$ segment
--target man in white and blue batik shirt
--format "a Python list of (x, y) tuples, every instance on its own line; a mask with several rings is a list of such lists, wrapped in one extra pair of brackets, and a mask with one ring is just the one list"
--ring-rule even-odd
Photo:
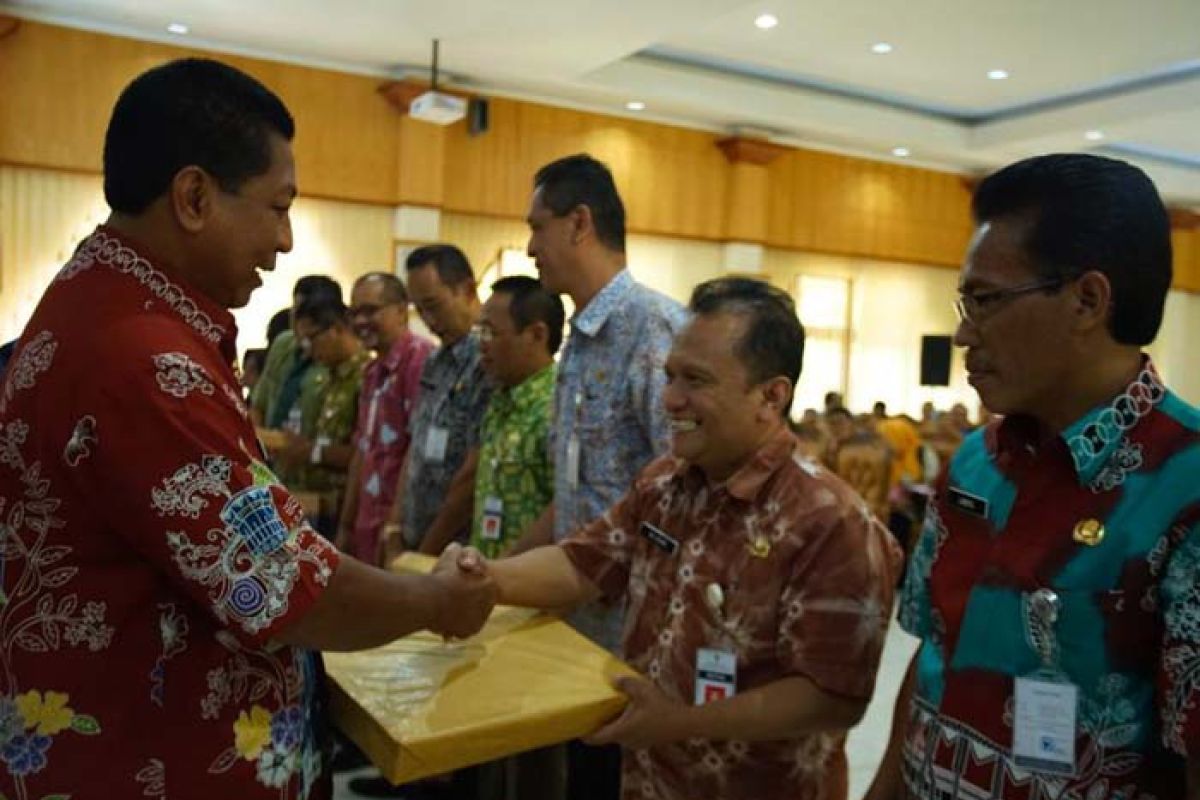
[[(626, 267), (624, 207), (607, 166), (584, 154), (555, 161), (537, 172), (527, 221), (531, 230), (528, 249), (546, 289), (571, 296), (576, 308), (558, 371), (550, 448), (555, 468), (554, 503), (515, 546), (513, 553), (561, 539), (605, 512), (627, 492), (639, 470), (669, 449), (670, 423), (663, 407), (664, 363), (674, 337), (687, 319), (681, 304), (636, 282)], [(584, 635), (615, 653), (619, 648), (624, 620), (623, 606), (594, 604), (575, 610), (567, 620)], [(575, 798), (616, 797), (619, 775), (619, 752), (605, 764), (590, 763), (581, 769), (573, 752), (568, 796)]]
[[(410, 424), (411, 442), (396, 501), (404, 548), (437, 555), (452, 541), (466, 542), (469, 532), (473, 502), (474, 478), (480, 428), (491, 395), (492, 383), (482, 368), (479, 337), (472, 331), (480, 312), (474, 274), (464, 253), (454, 245), (440, 244), (420, 247), (406, 257), (407, 290), (423, 321), (442, 344), (425, 360), (420, 377), (420, 387)], [(394, 525), (386, 531), (390, 538), (397, 538)]]

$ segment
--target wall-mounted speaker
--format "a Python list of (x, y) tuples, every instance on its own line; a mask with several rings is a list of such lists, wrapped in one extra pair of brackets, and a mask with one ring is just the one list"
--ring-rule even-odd
[(488, 100), (484, 98), (474, 98), (469, 101), (467, 118), (468, 122), (468, 131), (470, 136), (477, 136), (487, 132), (489, 125), (489, 113)]
[(945, 386), (949, 385), (952, 347), (952, 337), (948, 335), (923, 335), (921, 341), (920, 384), (924, 386)]

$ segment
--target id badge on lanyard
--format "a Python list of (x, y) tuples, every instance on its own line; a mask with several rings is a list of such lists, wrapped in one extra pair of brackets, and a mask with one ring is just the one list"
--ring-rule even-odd
[(1076, 740), (1078, 707), (1078, 689), (1057, 666), (1057, 638), (1055, 626), (1059, 616), (1060, 602), (1058, 595), (1050, 588), (1041, 588), (1023, 598), (1022, 608), (1028, 636), (1042, 663), (1042, 667), (1031, 675), (1015, 678), (1012, 752), (1015, 764), (1026, 769), (1063, 776), (1077, 775), (1075, 744)]

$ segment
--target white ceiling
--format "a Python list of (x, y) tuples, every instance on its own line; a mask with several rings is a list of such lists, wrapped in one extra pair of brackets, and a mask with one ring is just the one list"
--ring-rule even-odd
[[(442, 69), (475, 91), (534, 99), (630, 116), (623, 103), (634, 98), (648, 104), (643, 117), (713, 129), (755, 128), (777, 140), (891, 160), (893, 147), (907, 147), (916, 163), (971, 172), (983, 171), (1026, 155), (1054, 150), (1093, 150), (1118, 154), (1146, 168), (1169, 201), (1200, 206), (1200, 0), (758, 0), (340, 0), (172, 0), (155, 4), (139, 0), (0, 0), (0, 10), (19, 16), (131, 36), (380, 75), (400, 75), (427, 68), (431, 38), (441, 38)], [(766, 11), (778, 17), (778, 27), (759, 31), (753, 20)], [(190, 25), (190, 35), (177, 38), (164, 30), (171, 21)], [(870, 48), (882, 40), (894, 45), (891, 53), (877, 56)], [(1008, 80), (988, 80), (991, 69), (1008, 70)], [(1083, 138), (1089, 129), (1105, 132), (1099, 143)]]

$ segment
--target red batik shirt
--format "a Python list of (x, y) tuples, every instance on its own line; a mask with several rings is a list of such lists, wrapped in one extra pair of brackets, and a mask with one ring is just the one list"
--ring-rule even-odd
[(236, 327), (229, 313), (188, 288), (135, 244), (102, 227), (84, 241), (44, 295), (21, 339), (0, 395), (0, 516), (6, 602), (0, 606), (0, 792), (9, 797), (291, 798), (321, 795), (326, 787), (315, 741), (319, 663), (317, 655), (271, 641), (317, 600), (338, 564), (337, 552), (305, 524), (300, 507), (265, 467), (232, 372)]
[[(899, 548), (857, 495), (840, 479), (795, 453), (796, 439), (783, 429), (722, 485), (710, 487), (700, 470), (670, 456), (655, 461), (638, 476), (631, 491), (608, 512), (561, 543), (575, 566), (610, 597), (628, 597), (623, 643), (624, 658), (675, 702), (693, 703), (697, 651), (703, 647), (734, 652), (739, 694), (791, 676), (804, 676), (826, 691), (863, 701), (870, 698), (889, 620), (901, 556)], [(623, 754), (623, 799), (686, 800), (812, 800), (845, 794), (845, 766), (839, 735), (819, 734), (768, 742), (690, 740)], [(674, 553), (653, 543), (644, 533), (648, 524), (678, 543)], [(723, 602), (715, 609), (709, 596), (720, 585)]]
[(401, 470), (410, 445), (409, 421), (420, 390), (420, 375), (426, 359), (435, 347), (428, 340), (405, 331), (386, 354), (382, 354), (367, 367), (359, 402), (358, 425), (355, 438), (361, 461), (357, 514), (348, 550), (353, 556), (372, 564), (376, 562), (380, 533), (394, 503)]

